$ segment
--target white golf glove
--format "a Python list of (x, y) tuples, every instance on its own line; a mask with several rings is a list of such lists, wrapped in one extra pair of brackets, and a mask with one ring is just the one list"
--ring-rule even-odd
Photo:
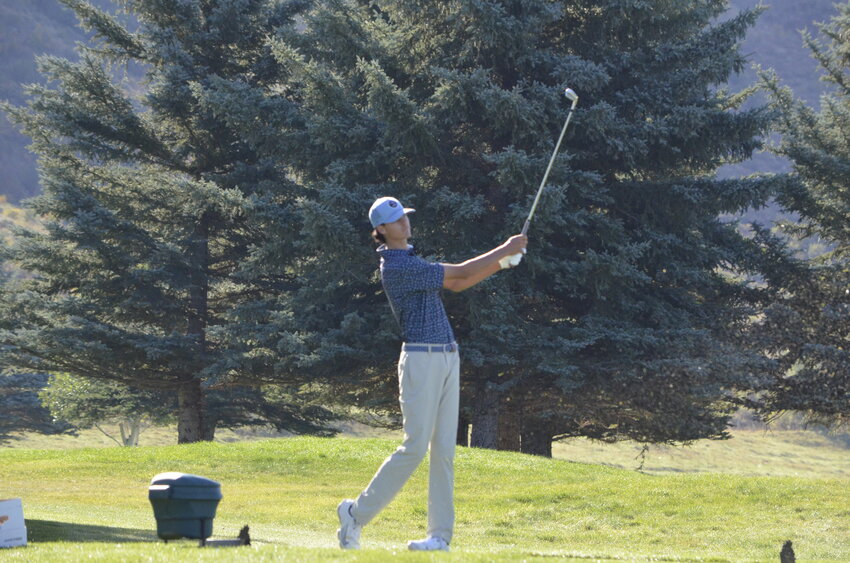
[(513, 255), (506, 256), (499, 260), (499, 262), (501, 269), (506, 269), (511, 268), (516, 266), (520, 263), (523, 256), (526, 252), (526, 249), (522, 249), (522, 253), (518, 253)]

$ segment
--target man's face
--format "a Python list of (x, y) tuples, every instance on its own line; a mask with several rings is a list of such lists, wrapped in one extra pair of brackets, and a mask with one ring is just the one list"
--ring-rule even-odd
[(378, 231), (388, 240), (405, 240), (411, 237), (411, 228), (408, 216), (405, 213), (401, 218), (394, 222), (390, 223), (386, 223), (378, 227)]

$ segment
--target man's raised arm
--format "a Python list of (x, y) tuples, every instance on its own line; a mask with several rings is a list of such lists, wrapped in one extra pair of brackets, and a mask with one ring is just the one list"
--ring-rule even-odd
[(451, 291), (459, 292), (475, 285), (503, 268), (500, 260), (516, 254), (523, 253), (527, 245), (527, 235), (516, 235), (511, 237), (503, 244), (483, 254), (459, 264), (443, 264), (445, 274), (444, 275), (443, 287)]

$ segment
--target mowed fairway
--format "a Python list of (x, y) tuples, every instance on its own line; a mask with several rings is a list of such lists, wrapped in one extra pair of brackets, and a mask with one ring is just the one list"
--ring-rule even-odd
[[(405, 541), (425, 534), (427, 471), (423, 465), (393, 504), (363, 531), (361, 553), (341, 552), (336, 546), (336, 503), (359, 492), (381, 462), (397, 446), (396, 440), (341, 438), (290, 438), (228, 444), (210, 443), (181, 446), (60, 450), (0, 449), (0, 498), (22, 496), (31, 544), (27, 547), (0, 552), (0, 559), (27, 561), (314, 561), (337, 560), (381, 561), (400, 556), (414, 560), (525, 560), (555, 557), (606, 560), (648, 560), (775, 561), (784, 540), (792, 539), (799, 561), (850, 561), (850, 490), (847, 479), (822, 479), (806, 477), (758, 477), (723, 474), (679, 474), (651, 475), (612, 467), (538, 458), (520, 454), (460, 448), (457, 459), (457, 524), (452, 554), (407, 554)], [(158, 542), (146, 489), (152, 476), (165, 470), (195, 473), (221, 482), (223, 495), (215, 522), (213, 539), (235, 537), (241, 525), (250, 524), (254, 546), (199, 550), (196, 541)]]

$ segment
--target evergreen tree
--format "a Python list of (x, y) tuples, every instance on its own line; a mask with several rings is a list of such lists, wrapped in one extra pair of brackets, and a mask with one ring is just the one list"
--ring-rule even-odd
[(298, 388), (294, 391), (291, 387), (278, 385), (254, 385), (250, 386), (235, 386), (220, 390), (211, 390), (207, 396), (208, 420), (210, 439), (215, 428), (272, 428), (277, 431), (322, 436), (333, 436), (338, 432), (330, 426), (340, 418), (336, 413), (326, 407), (326, 394), (319, 385), (308, 389)]
[[(88, 378), (59, 374), (51, 376), (47, 385), (37, 393), (41, 403), (59, 423), (53, 426), (67, 428), (66, 422), (79, 429), (96, 428), (118, 444), (126, 446), (137, 446), (141, 432), (145, 427), (173, 422), (173, 414), (176, 409), (176, 398), (163, 390), (147, 390), (135, 388), (113, 381), (99, 381)], [(226, 389), (208, 391), (206, 397), (205, 439), (213, 440), (216, 428), (272, 427), (279, 431), (288, 431), (301, 434), (306, 433), (326, 436), (335, 433), (323, 425), (335, 420), (335, 415), (302, 393), (296, 395), (279, 386), (234, 386)], [(120, 441), (107, 431), (106, 424), (117, 424), (121, 437)]]
[[(174, 411), (173, 398), (161, 391), (141, 391), (113, 381), (100, 381), (63, 374), (51, 375), (49, 382), (39, 393), (42, 404), (49, 410), (54, 419), (67, 422), (80, 429), (95, 428), (112, 440), (123, 446), (137, 446), (140, 434), (146, 425), (167, 423)], [(117, 424), (120, 435), (120, 441), (106, 429), (106, 424)]]
[(770, 91), (783, 139), (775, 151), (791, 160), (796, 181), (783, 190), (778, 200), (785, 209), (792, 212), (799, 221), (784, 224), (785, 233), (799, 239), (824, 242), (828, 250), (806, 264), (797, 264), (785, 281), (785, 292), (768, 308), (756, 334), (777, 361), (776, 379), (760, 407), (767, 416), (788, 410), (802, 411), (818, 422), (833, 423), (850, 421), (850, 288), (850, 202), (848, 171), (850, 167), (850, 37), (850, 3), (844, 3), (830, 22), (820, 27), (827, 42), (821, 42), (806, 34), (805, 39), (832, 89), (821, 100), (821, 110), (817, 112), (795, 98), (789, 89), (781, 87), (776, 76), (768, 73), (763, 74), (765, 87)]
[[(715, 180), (718, 166), (750, 157), (770, 123), (766, 108), (740, 109), (749, 92), (730, 94), (719, 88), (746, 63), (736, 47), (759, 14), (751, 10), (720, 23), (724, 0), (589, 0), (558, 2), (540, 0), (368, 1), (322, 1), (306, 16), (304, 33), (277, 37), (273, 49), (306, 110), (305, 154), (295, 162), (301, 178), (315, 190), (302, 233), (303, 243), (320, 247), (323, 257), (298, 271), (306, 280), (291, 315), (279, 320), (284, 332), (305, 334), (300, 359), (316, 373), (335, 374), (341, 395), (364, 407), (392, 404), (396, 330), (376, 275), (377, 259), (370, 247), (366, 210), (375, 196), (394, 195), (418, 210), (413, 217), (414, 244), (425, 257), (455, 263), (485, 250), (519, 230), (567, 112), (563, 88), (573, 87), (582, 99), (530, 232), (529, 254), (520, 266), (446, 301), (463, 356), (464, 415), (472, 421), (474, 445), (513, 447), (546, 454), (553, 438), (571, 436), (665, 442), (724, 436), (728, 413), (739, 394), (761, 385), (764, 359), (741, 348), (739, 335), (761, 291), (733, 277), (757, 272), (764, 266), (755, 244), (717, 216), (765, 204), (778, 179)], [(500, 409), (505, 437), (498, 437)]]
[(16, 375), (0, 375), (0, 411), (2, 415), (0, 419), (0, 445), (14, 439), (14, 433), (21, 432), (37, 432), (43, 434), (52, 434), (73, 433), (73, 428), (65, 422), (60, 420), (54, 420), (49, 410), (42, 405), (38, 394), (47, 383), (49, 376), (45, 374), (18, 374)]
[[(62, 0), (94, 35), (94, 43), (80, 47), (80, 62), (44, 57), (38, 63), (49, 84), (29, 87), (26, 107), (4, 107), (30, 138), (39, 157), (43, 194), (28, 202), (47, 222), (47, 233), (21, 232), (6, 257), (36, 276), (3, 293), (3, 360), (19, 369), (59, 372), (175, 393), (178, 401), (178, 442), (212, 438), (205, 418), (204, 389), (277, 381), (296, 395), (309, 376), (281, 361), (262, 362), (266, 356), (283, 357), (298, 343), (297, 336), (258, 334), (298, 287), (291, 263), (298, 260), (301, 189), (290, 172), (289, 145), (297, 140), (294, 108), (267, 40), (292, 26), (304, 2), (252, 0), (125, 0), (117, 3), (139, 24), (131, 31), (121, 14), (110, 15), (81, 0)], [(240, 117), (218, 111), (224, 106), (253, 111), (249, 104), (262, 95), (262, 112), (273, 134), (259, 125), (246, 137), (230, 124)], [(145, 70), (144, 83), (121, 80), (121, 68), (132, 62)], [(276, 342), (269, 349), (255, 345), (267, 336)], [(311, 413), (298, 414), (299, 424)]]

